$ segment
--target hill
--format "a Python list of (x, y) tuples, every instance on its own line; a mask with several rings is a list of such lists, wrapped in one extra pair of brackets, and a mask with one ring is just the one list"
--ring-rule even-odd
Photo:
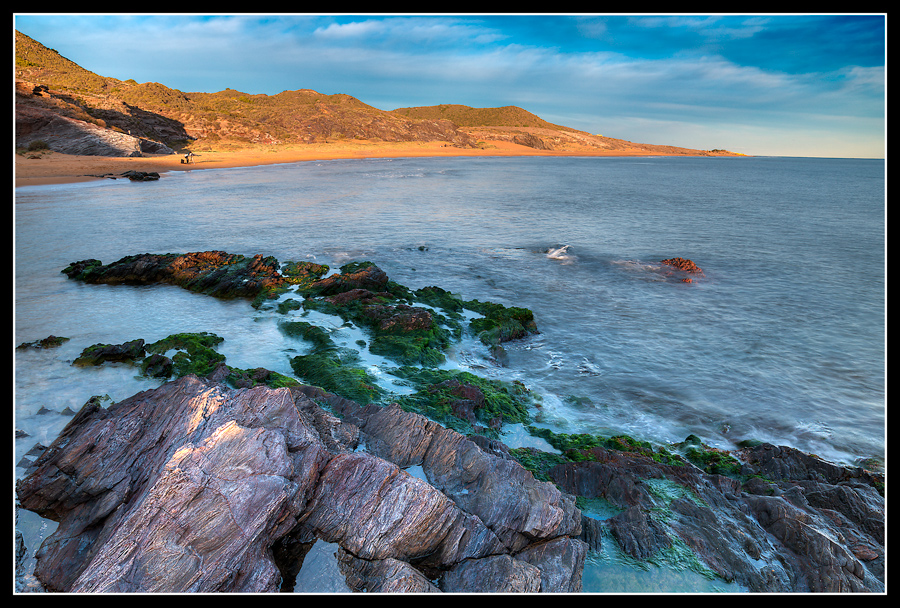
[[(142, 152), (156, 152), (190, 147), (199, 143), (309, 143), (343, 139), (357, 139), (373, 141), (444, 141), (453, 146), (472, 147), (475, 142), (448, 120), (410, 119), (372, 107), (347, 94), (326, 95), (307, 89), (283, 92), (276, 95), (250, 94), (230, 89), (214, 93), (183, 92), (155, 82), (139, 83), (100, 76), (85, 69), (20, 32), (16, 32), (16, 137), (19, 148), (40, 139), (59, 151), (71, 152), (70, 131), (61, 136), (56, 132), (62, 124), (72, 130), (75, 121), (82, 123), (81, 130), (89, 133), (92, 126), (135, 138)], [(132, 146), (125, 155), (135, 154)]]
[(442, 104), (435, 106), (425, 106), (394, 109), (393, 113), (410, 118), (425, 119), (447, 119), (462, 127), (519, 127), (542, 128), (564, 131), (575, 132), (575, 130), (567, 127), (552, 124), (529, 112), (517, 106), (507, 106), (495, 108), (477, 108), (456, 104)]
[(46, 145), (52, 150), (69, 153), (114, 156), (136, 156), (224, 144), (289, 144), (361, 140), (372, 142), (398, 142), (435, 141), (462, 148), (490, 148), (493, 142), (510, 142), (539, 150), (586, 151), (592, 150), (697, 154), (703, 151), (636, 144), (595, 135), (550, 123), (516, 106), (477, 108), (453, 104), (382, 111), (346, 94), (324, 94), (308, 89), (284, 91), (275, 95), (251, 94), (229, 89), (213, 93), (185, 92), (154, 82), (141, 83), (96, 75), (20, 32), (15, 31), (16, 121), (16, 147)]

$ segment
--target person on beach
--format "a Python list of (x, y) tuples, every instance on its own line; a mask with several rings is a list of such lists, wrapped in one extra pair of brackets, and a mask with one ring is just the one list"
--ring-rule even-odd
[(184, 161), (182, 161), (186, 164), (191, 164), (193, 161), (193, 157), (196, 155), (192, 152), (188, 152), (185, 156)]

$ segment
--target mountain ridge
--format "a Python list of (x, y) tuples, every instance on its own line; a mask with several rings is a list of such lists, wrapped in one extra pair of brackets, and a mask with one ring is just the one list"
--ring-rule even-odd
[(377, 142), (437, 141), (458, 148), (491, 148), (491, 142), (510, 142), (539, 150), (642, 150), (648, 153), (673, 154), (704, 154), (723, 153), (629, 142), (591, 134), (551, 123), (519, 107), (475, 108), (458, 104), (447, 104), (380, 110), (346, 93), (325, 94), (309, 89), (286, 90), (274, 95), (252, 94), (228, 88), (214, 93), (186, 92), (158, 83), (116, 79), (95, 74), (19, 31), (15, 31), (16, 120), (16, 144), (19, 149), (40, 142), (59, 152), (97, 154), (97, 146), (73, 148), (74, 139), (83, 143), (86, 137), (103, 137), (104, 129), (121, 149), (118, 155), (129, 156), (189, 150), (200, 145), (229, 144), (295, 144), (350, 140)]

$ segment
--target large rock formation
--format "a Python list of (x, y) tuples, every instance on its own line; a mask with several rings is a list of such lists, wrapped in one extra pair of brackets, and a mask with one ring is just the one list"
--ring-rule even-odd
[[(708, 571), (755, 592), (882, 592), (886, 587), (883, 477), (865, 469), (835, 465), (791, 448), (761, 444), (741, 450), (738, 459), (691, 440), (688, 459), (620, 437), (587, 447), (565, 447), (554, 434), (544, 435), (565, 450), (538, 473), (552, 482), (540, 481), (520, 464), (534, 448), (515, 450), (481, 435), (467, 437), (398, 406), (363, 405), (313, 386), (230, 388), (191, 374), (103, 409), (99, 399), (89, 401), (16, 486), (21, 506), (60, 523), (38, 551), (35, 575), (49, 590), (81, 592), (268, 592), (291, 590), (306, 555), (317, 541), (337, 545), (336, 560), (350, 590), (392, 592), (579, 592), (587, 551), (611, 540), (634, 559), (654, 562), (664, 552), (689, 550)], [(601, 520), (575, 507), (575, 495), (588, 502), (602, 498), (619, 512)]]
[(97, 125), (86, 121), (75, 119), (47, 109), (16, 104), (16, 145), (23, 148), (36, 141), (43, 141), (51, 151), (77, 155), (123, 157), (141, 157), (144, 153), (163, 154), (174, 154), (173, 150), (163, 144)]
[[(91, 400), (34, 464), (33, 471), (16, 485), (21, 506), (60, 523), (38, 552), (35, 574), (49, 590), (79, 592), (275, 592), (287, 583), (315, 538), (340, 545), (340, 565), (354, 590), (431, 591), (483, 591), (485, 584), (497, 591), (578, 591), (586, 547), (580, 539), (580, 515), (571, 496), (561, 493), (552, 483), (540, 482), (514, 461), (481, 449), (467, 438), (399, 408), (364, 407), (312, 387), (232, 389), (189, 375), (106, 408)], [(402, 470), (417, 463), (430, 481), (420, 479)], [(332, 406), (344, 419), (327, 412), (316, 401)]]

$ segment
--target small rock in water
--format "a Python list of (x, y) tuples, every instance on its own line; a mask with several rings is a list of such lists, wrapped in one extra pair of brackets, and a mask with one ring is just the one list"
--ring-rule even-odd
[(679, 257), (676, 257), (663, 260), (659, 263), (673, 267), (684, 272), (703, 275), (703, 270), (699, 267), (691, 260)]

